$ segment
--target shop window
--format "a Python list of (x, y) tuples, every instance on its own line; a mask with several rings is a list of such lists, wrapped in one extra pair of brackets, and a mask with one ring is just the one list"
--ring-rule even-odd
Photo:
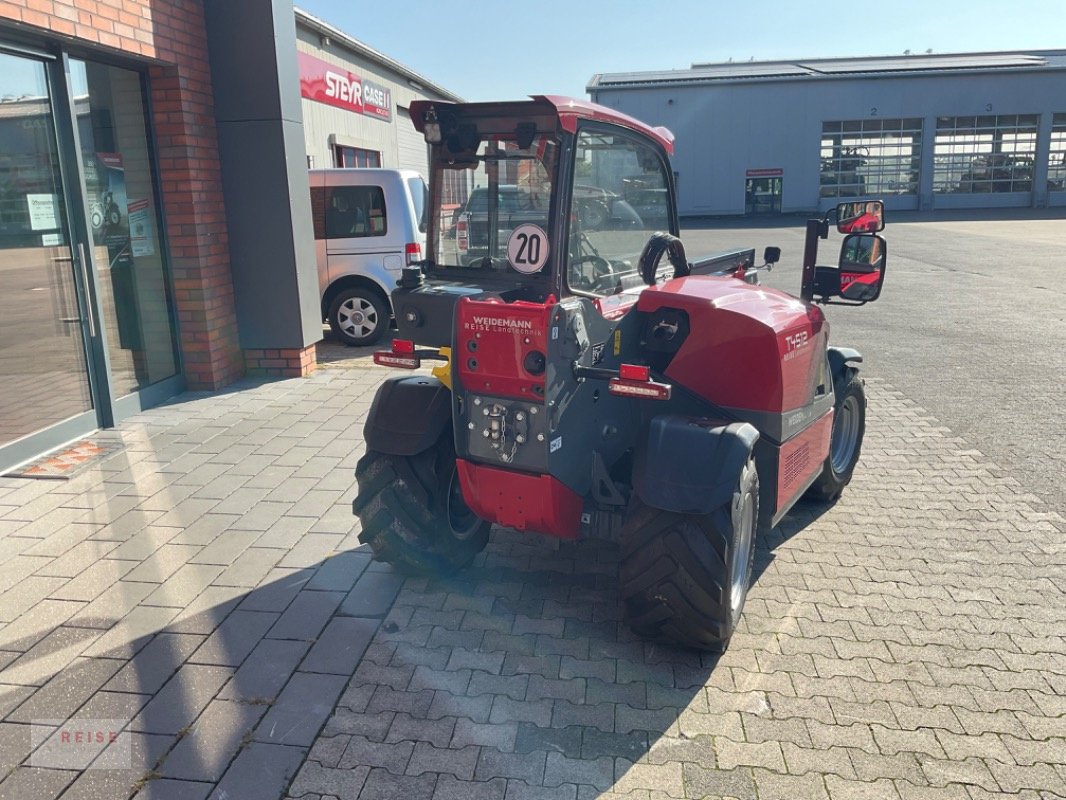
[(978, 116), (938, 118), (935, 138), (933, 188), (936, 193), (998, 193), (1031, 191), (1039, 115), (987, 115)]
[(366, 149), (337, 145), (335, 151), (336, 166), (346, 168), (380, 168), (382, 165), (380, 152)]
[(1049, 151), (1048, 184), (1048, 191), (1061, 191), (1066, 190), (1066, 113), (1058, 113), (1054, 115)]
[(316, 239), (342, 239), (381, 236), (387, 234), (387, 218), (384, 193), (380, 186), (339, 186), (311, 189), (312, 212)]
[(922, 119), (874, 119), (824, 122), (821, 143), (820, 196), (827, 198), (900, 195), (915, 195), (918, 191), (921, 157)]

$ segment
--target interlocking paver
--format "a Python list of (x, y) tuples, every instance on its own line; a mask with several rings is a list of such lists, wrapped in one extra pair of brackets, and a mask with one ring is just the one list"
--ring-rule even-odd
[(255, 731), (256, 741), (289, 745), (310, 746), (332, 709), (344, 686), (345, 680), (339, 676), (297, 672), (292, 677)]
[[(759, 544), (756, 579), (740, 629), (724, 657), (705, 657), (639, 641), (620, 624), (616, 544), (570, 544), (499, 530), (469, 570), (447, 581), (403, 579), (370, 559), (350, 511), (353, 457), (378, 373), (343, 367), (300, 381), (252, 384), (237, 394), (196, 398), (139, 415), (128, 427), (125, 461), (62, 485), (12, 489), (0, 502), (0, 695), (0, 710), (17, 720), (43, 712), (132, 718), (133, 735), (167, 749), (184, 733), (170, 757), (188, 760), (213, 780), (239, 748), (219, 787), (231, 796), (355, 797), (598, 797), (661, 800), (687, 790), (689, 796), (980, 800), (1007, 792), (1022, 800), (1065, 791), (1066, 654), (1063, 650), (1062, 520), (898, 393), (874, 380), (862, 467), (840, 503), (825, 512), (802, 504)], [(109, 770), (88, 770), (67, 793), (74, 797), (122, 795)], [(26, 759), (26, 725), (0, 725), (0, 751), (14, 768)], [(213, 708), (261, 718), (253, 741), (242, 748), (236, 725), (211, 724)], [(150, 780), (142, 796), (199, 796), (210, 782)], [(43, 796), (57, 778), (21, 768), (7, 780), (39, 781)], [(380, 754), (381, 764), (360, 764), (359, 749)], [(209, 745), (203, 736), (216, 728), (221, 742)]]
[(314, 641), (332, 616), (344, 597), (343, 593), (337, 592), (303, 590), (297, 595), (266, 634), (267, 638), (286, 639), (295, 639)]
[(264, 798), (280, 796), (297, 772), (306, 752), (300, 748), (255, 741), (249, 744), (241, 750), (228, 769), (212, 794), (219, 800), (260, 800)]
[(231, 670), (225, 667), (185, 664), (167, 682), (163, 687), (141, 711), (131, 724), (131, 730), (148, 733), (176, 734), (190, 724), (209, 703), (232, 674)]
[(255, 725), (266, 710), (265, 706), (251, 705), (223, 700), (216, 700), (211, 702), (193, 724), (189, 733), (180, 739), (174, 749), (169, 752), (158, 771), (166, 777), (194, 781), (217, 782), (242, 743), (243, 738)]

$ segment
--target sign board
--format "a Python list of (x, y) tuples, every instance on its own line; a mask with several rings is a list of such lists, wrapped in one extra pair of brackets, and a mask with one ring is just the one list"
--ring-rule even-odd
[(54, 230), (60, 228), (59, 217), (58, 196), (51, 194), (26, 194), (26, 198), (31, 230)]
[(783, 177), (783, 168), (761, 168), (759, 169), (750, 169), (746, 170), (746, 178), (772, 177)]
[(298, 52), (301, 95), (305, 98), (356, 113), (375, 117), (391, 122), (391, 91), (387, 88), (350, 72), (343, 67), (329, 63), (303, 52)]

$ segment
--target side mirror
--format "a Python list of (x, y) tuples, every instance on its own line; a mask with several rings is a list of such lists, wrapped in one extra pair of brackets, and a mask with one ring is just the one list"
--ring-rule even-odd
[(781, 250), (779, 247), (767, 246), (764, 251), (763, 259), (765, 264), (774, 264), (780, 261), (781, 254)]
[(880, 232), (885, 226), (884, 203), (879, 201), (867, 201), (847, 202), (838, 204), (836, 214), (838, 232), (847, 234), (854, 233), (873, 233)]
[(839, 275), (839, 296), (844, 299), (865, 302), (873, 301), (879, 297), (885, 276), (885, 266), (887, 259), (887, 243), (883, 237), (870, 233), (857, 233), (846, 236), (842, 244), (838, 265)]

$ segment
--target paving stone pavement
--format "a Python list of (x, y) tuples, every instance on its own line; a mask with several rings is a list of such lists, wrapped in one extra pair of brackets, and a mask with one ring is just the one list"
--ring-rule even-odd
[[(758, 545), (755, 580), (740, 629), (727, 653), (717, 659), (640, 642), (621, 623), (616, 588), (617, 546), (602, 542), (565, 544), (499, 529), (472, 568), (449, 580), (401, 579), (368, 558), (350, 510), (363, 419), (383, 371), (341, 360), (307, 379), (244, 384), (219, 394), (187, 395), (122, 424), (123, 452), (67, 483), (0, 479), (0, 798), (290, 798), (294, 800), (456, 798), (891, 798), (1048, 800), (1066, 795), (1066, 522), (900, 394), (872, 379), (867, 437), (859, 470), (844, 499), (832, 508), (802, 505)], [(117, 741), (31, 751), (31, 724), (46, 719), (53, 725), (108, 720)]]

